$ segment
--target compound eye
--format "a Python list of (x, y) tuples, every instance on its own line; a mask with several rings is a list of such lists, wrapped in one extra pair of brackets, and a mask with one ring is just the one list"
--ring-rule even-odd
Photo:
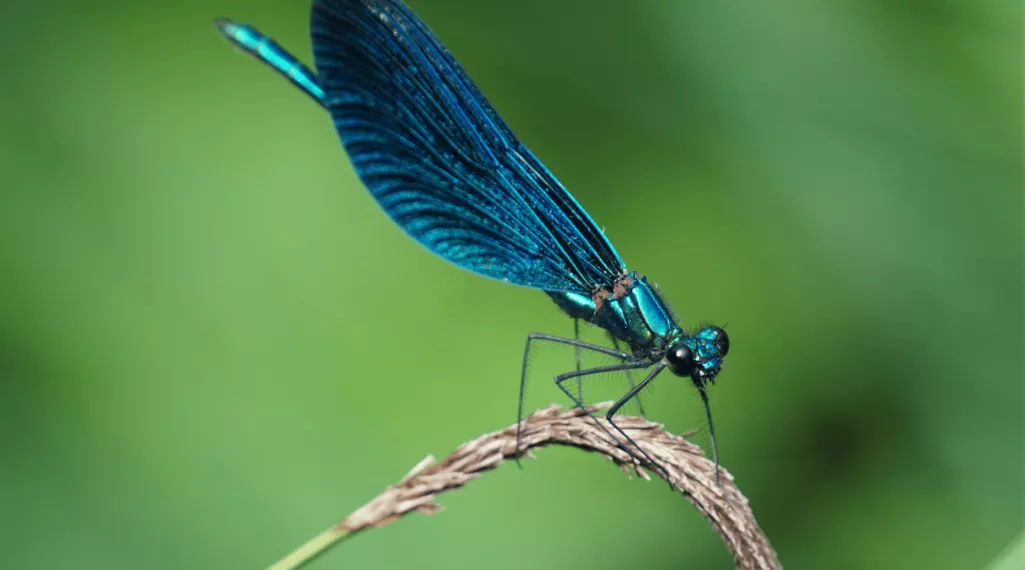
[(715, 340), (713, 341), (719, 352), (718, 356), (721, 357), (725, 356), (729, 352), (730, 343), (728, 335), (723, 329), (716, 327), (712, 327), (712, 329), (715, 334)]
[(668, 367), (673, 374), (683, 377), (691, 375), (695, 367), (695, 363), (692, 352), (688, 346), (682, 343), (680, 343), (670, 347), (665, 357)]

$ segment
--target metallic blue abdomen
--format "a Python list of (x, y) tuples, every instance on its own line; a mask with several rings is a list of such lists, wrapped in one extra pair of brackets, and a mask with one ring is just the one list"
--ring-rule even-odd
[(636, 354), (648, 354), (653, 351), (660, 351), (682, 334), (672, 315), (658, 294), (642, 277), (630, 272), (632, 283), (623, 296), (606, 298), (597, 310), (595, 298), (584, 294), (568, 292), (547, 292), (557, 305), (572, 317), (583, 319), (608, 331), (612, 336), (629, 344)]

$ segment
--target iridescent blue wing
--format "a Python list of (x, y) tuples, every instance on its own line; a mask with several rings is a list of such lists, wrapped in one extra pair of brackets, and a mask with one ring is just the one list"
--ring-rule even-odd
[(516, 138), (443, 45), (413, 13), (398, 0), (314, 0), (311, 27), (318, 82), (324, 93), (323, 101), (360, 178), (390, 217), (416, 240), (448, 261), (484, 276), (543, 290), (591, 293), (599, 286), (609, 286), (625, 272), (624, 264), (599, 227), (539, 160)]

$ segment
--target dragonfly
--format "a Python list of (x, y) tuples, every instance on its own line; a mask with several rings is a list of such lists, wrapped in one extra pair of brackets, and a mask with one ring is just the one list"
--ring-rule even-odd
[[(444, 45), (412, 11), (399, 0), (313, 0), (310, 27), (315, 71), (254, 27), (225, 19), (214, 21), (222, 36), (284, 77), (327, 111), (357, 175), (386, 214), (412, 238), (451, 264), (492, 279), (543, 291), (574, 321), (575, 338), (532, 332), (526, 338), (521, 372), (515, 456), (519, 462), (528, 363), (532, 347), (537, 343), (567, 344), (576, 350), (577, 369), (555, 376), (555, 385), (585, 413), (581, 380), (607, 373), (646, 371), (645, 377), (607, 409), (604, 419), (629, 445), (623, 445), (595, 416), (587, 415), (636, 461), (646, 460), (669, 476), (667, 471), (615, 423), (615, 415), (665, 370), (694, 384), (704, 405), (718, 484), (719, 462), (708, 395), (729, 349), (729, 339), (722, 327), (708, 325), (686, 332), (647, 277), (628, 269), (605, 233), (541, 161), (516, 137)], [(612, 339), (614, 348), (580, 340), (579, 321), (598, 326)], [(614, 364), (581, 368), (581, 350), (608, 357)]]

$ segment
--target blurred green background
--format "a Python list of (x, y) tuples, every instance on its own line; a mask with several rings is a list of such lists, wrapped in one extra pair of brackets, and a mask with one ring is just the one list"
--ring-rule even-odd
[[(308, 2), (283, 0), (7, 3), (0, 14), (4, 88), (0, 94), (0, 568), (260, 568), (372, 498), (427, 454), (444, 455), (464, 440), (515, 420), (518, 366), (527, 331), (572, 334), (571, 324), (543, 294), (476, 277), (425, 252), (391, 223), (357, 182), (325, 114), (286, 82), (228, 46), (210, 24), (219, 15), (253, 23), (309, 61)], [(728, 321), (733, 349), (711, 397), (723, 456), (788, 568), (983, 568), (1022, 530), (1024, 505), (1021, 11), (1019, 2), (777, 0), (772, 2), (521, 0), (415, 0), (411, 4), (457, 56), (508, 122), (591, 212), (632, 268), (656, 281), (688, 325)], [(519, 470), (510, 464), (442, 500), (448, 510), (433, 517), (415, 516), (347, 543), (314, 564), (314, 568), (729, 568), (729, 555), (698, 513), (660, 484), (627, 479), (598, 456), (551, 448)], [(700, 403), (689, 384), (665, 375), (646, 399), (649, 415), (677, 432), (704, 427)], [(551, 348), (534, 362), (528, 408), (565, 401), (549, 379), (572, 365), (572, 353)], [(623, 382), (603, 384), (609, 398)]]

